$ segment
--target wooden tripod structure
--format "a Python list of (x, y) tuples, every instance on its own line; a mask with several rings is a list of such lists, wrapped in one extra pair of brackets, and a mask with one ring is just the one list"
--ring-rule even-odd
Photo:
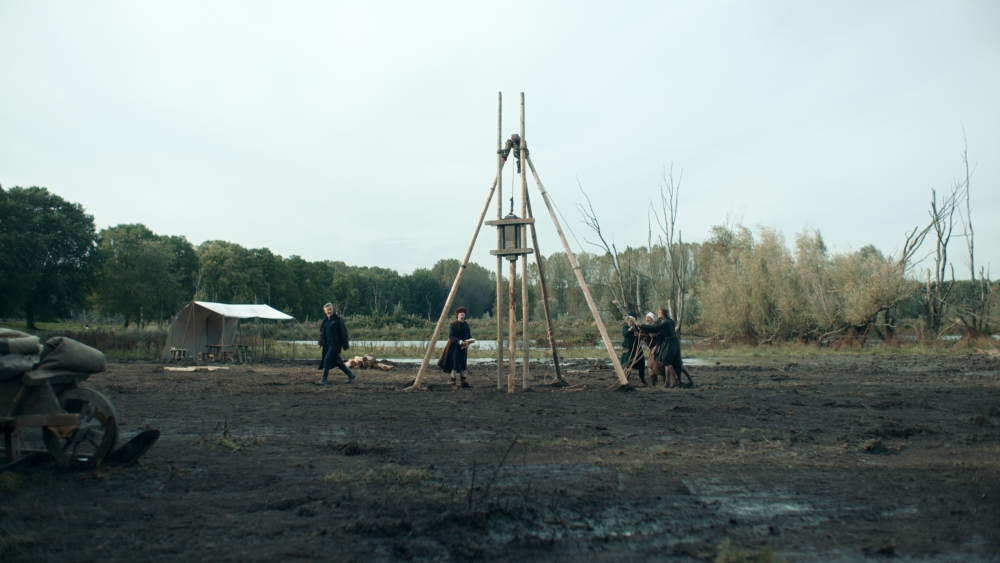
[[(549, 213), (613, 364), (620, 383), (625, 386), (628, 382), (613, 345), (575, 257), (562, 230), (548, 193), (545, 189), (528, 154), (525, 138), (524, 94), (520, 93), (520, 127), (519, 144), (515, 153), (518, 159), (521, 189), (521, 218), (511, 215), (502, 218), (502, 172), (506, 160), (502, 144), (502, 94), (498, 93), (497, 170), (485, 204), (477, 221), (472, 237), (448, 295), (417, 375), (410, 390), (419, 390), (442, 329), (449, 317), (449, 313), (481, 228), (484, 224), (497, 227), (497, 249), (490, 253), (497, 256), (496, 310), (497, 332), (497, 390), (503, 390), (504, 354), (502, 298), (503, 273), (502, 262), (505, 257), (509, 260), (508, 313), (508, 342), (509, 360), (506, 385), (508, 393), (515, 393), (516, 365), (516, 260), (521, 256), (522, 336), (523, 344), (522, 389), (529, 389), (529, 341), (528, 330), (529, 308), (527, 300), (527, 254), (535, 254), (547, 327), (547, 338), (551, 349), (556, 375), (555, 383), (563, 383), (555, 341), (541, 256), (527, 187), (526, 172), (529, 168)], [(496, 195), (496, 221), (484, 221), (494, 195)], [(531, 247), (524, 247), (528, 227), (531, 231)]]

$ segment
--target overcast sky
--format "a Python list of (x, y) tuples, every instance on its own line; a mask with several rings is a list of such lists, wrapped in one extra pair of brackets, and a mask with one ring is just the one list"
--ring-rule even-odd
[[(306, 258), (394, 268), (403, 273), (463, 254), (495, 173), (496, 92), (504, 94), (504, 136), (517, 131), (518, 93), (526, 93), (526, 139), (540, 176), (581, 242), (587, 233), (574, 204), (582, 201), (577, 179), (590, 195), (605, 230), (620, 247), (645, 245), (650, 200), (657, 199), (664, 167), (683, 172), (680, 227), (686, 241), (701, 241), (730, 214), (749, 226), (779, 229), (790, 243), (803, 228), (819, 229), (832, 252), (845, 252), (872, 244), (887, 253), (899, 250), (907, 230), (926, 223), (932, 188), (944, 192), (963, 174), (963, 126), (973, 167), (972, 200), (978, 264), (991, 263), (1000, 277), (1000, 2), (467, 2), (445, 3), (385, 2), (0, 2), (0, 185), (38, 185), (85, 206), (100, 227), (140, 222), (160, 234), (185, 235), (193, 244), (219, 239)], [(533, 201), (545, 255), (561, 248), (538, 196)], [(481, 236), (472, 260), (493, 269), (491, 228)], [(963, 240), (952, 240), (957, 275), (967, 277)], [(506, 168), (504, 192), (510, 195), (511, 167)]]

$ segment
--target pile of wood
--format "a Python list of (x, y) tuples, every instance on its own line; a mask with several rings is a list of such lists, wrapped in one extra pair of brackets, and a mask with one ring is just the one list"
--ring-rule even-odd
[(367, 354), (363, 356), (357, 356), (345, 360), (346, 365), (352, 369), (372, 369), (386, 371), (395, 369), (395, 364), (387, 360), (380, 361), (373, 357)]

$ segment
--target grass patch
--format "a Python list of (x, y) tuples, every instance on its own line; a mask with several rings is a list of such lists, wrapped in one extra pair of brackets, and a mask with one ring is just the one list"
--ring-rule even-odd
[[(886, 345), (876, 338), (868, 338), (869, 346), (847, 346), (840, 348), (793, 341), (759, 345), (723, 342), (689, 336), (696, 344), (683, 344), (683, 355), (688, 358), (771, 359), (829, 356), (922, 356), (967, 354), (982, 350), (995, 350), (996, 340), (986, 337), (969, 340), (927, 340), (903, 342), (892, 346)], [(27, 331), (24, 322), (3, 322), (0, 326), (33, 333), (45, 340), (53, 336), (67, 336), (99, 349), (110, 357), (139, 357), (153, 359), (160, 358), (170, 326), (157, 327), (154, 323), (141, 328), (102, 323), (85, 326), (75, 322), (55, 323), (37, 323), (38, 331)], [(421, 358), (426, 350), (426, 343), (433, 331), (435, 322), (408, 316), (404, 318), (351, 316), (346, 319), (351, 339), (355, 341), (417, 341), (424, 344), (417, 346), (393, 346), (378, 344), (370, 346), (354, 346), (342, 356), (369, 354), (379, 358)], [(299, 359), (319, 359), (320, 349), (313, 343), (317, 337), (318, 322), (311, 319), (308, 324), (290, 323), (266, 326), (263, 342), (263, 354), (269, 358), (287, 359), (293, 357), (293, 346), (282, 341), (298, 340), (309, 343), (295, 345), (294, 356)], [(566, 360), (605, 358), (605, 351), (593, 319), (554, 319), (554, 331), (560, 357)], [(544, 320), (533, 320), (529, 322), (530, 358), (550, 359)], [(485, 340), (495, 336), (495, 319), (468, 319), (473, 336)], [(471, 358), (494, 358), (497, 352), (473, 346), (468, 353)], [(620, 320), (608, 318), (606, 322), (616, 346), (620, 344), (616, 328), (621, 326)], [(244, 333), (243, 344), (259, 345), (256, 334)], [(443, 340), (437, 349), (443, 348)]]
[(877, 454), (882, 454), (890, 452), (887, 448), (880, 439), (869, 439), (857, 445), (856, 451), (864, 453)]
[(358, 483), (368, 485), (408, 485), (417, 484), (432, 476), (428, 470), (401, 467), (389, 463), (385, 465), (366, 470), (361, 470), (354, 472), (345, 472), (341, 470), (336, 470), (324, 476), (323, 480), (335, 483)]
[(204, 438), (199, 441), (199, 445), (208, 445), (230, 450), (234, 452), (247, 447), (264, 444), (264, 440), (252, 434), (241, 437), (237, 437), (233, 435), (231, 425), (226, 419), (221, 423), (217, 424), (216, 429), (217, 435), (210, 438)]
[(961, 355), (975, 352), (979, 349), (991, 347), (997, 341), (987, 337), (981, 337), (976, 339), (952, 341), (944, 340), (925, 340), (901, 343), (897, 346), (887, 346), (877, 339), (868, 339), (872, 346), (835, 348), (830, 346), (819, 347), (814, 343), (788, 342), (760, 345), (733, 343), (708, 343), (683, 346), (683, 357), (700, 358), (784, 358), (838, 356), (916, 356)]
[(572, 440), (564, 437), (549, 440), (543, 439), (534, 440), (524, 439), (517, 440), (518, 444), (524, 447), (530, 447), (560, 449), (579, 448), (590, 448), (613, 444), (613, 440), (607, 438), (593, 437), (582, 440)]

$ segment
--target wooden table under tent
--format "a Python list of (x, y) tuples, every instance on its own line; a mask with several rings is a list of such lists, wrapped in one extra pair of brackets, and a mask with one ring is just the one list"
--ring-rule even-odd
[[(292, 320), (292, 317), (267, 305), (247, 304), (230, 304), (194, 301), (182, 309), (173, 320), (163, 354), (163, 359), (169, 361), (201, 360), (208, 361), (233, 361), (248, 362), (251, 356), (260, 360), (263, 354), (263, 326), (260, 320)], [(240, 320), (256, 319), (255, 329), (250, 337), (243, 337)]]

